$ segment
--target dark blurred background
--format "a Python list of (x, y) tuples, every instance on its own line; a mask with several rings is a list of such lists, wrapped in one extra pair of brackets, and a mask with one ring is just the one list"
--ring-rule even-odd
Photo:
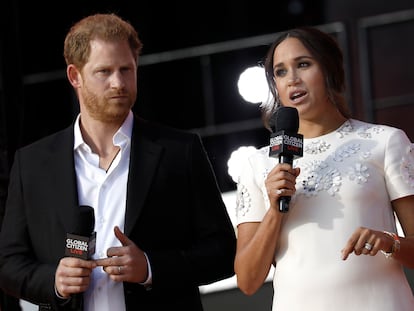
[(85, 15), (97, 12), (115, 12), (128, 20), (137, 28), (144, 45), (139, 70), (138, 101), (134, 109), (145, 118), (201, 134), (223, 191), (234, 190), (234, 184), (227, 173), (227, 160), (234, 149), (241, 145), (261, 146), (268, 142), (268, 134), (261, 126), (259, 106), (245, 102), (237, 91), (238, 76), (246, 67), (254, 65), (262, 59), (270, 43), (278, 32), (300, 25), (316, 25), (337, 36), (344, 51), (348, 81), (348, 99), (355, 116), (365, 120), (391, 123), (404, 128), (414, 139), (414, 130), (406, 117), (411, 113), (413, 103), (414, 69), (410, 60), (414, 51), (412, 38), (414, 31), (413, 0), (396, 0), (391, 2), (343, 0), (330, 1), (318, 0), (304, 0), (254, 1), (232, 0), (200, 3), (141, 1), (100, 1), (43, 2), (39, 1), (3, 1), (0, 5), (2, 15), (0, 33), (0, 101), (1, 113), (0, 142), (1, 159), (0, 174), (5, 179), (15, 149), (69, 125), (78, 111), (76, 99), (65, 76), (65, 66), (62, 53), (64, 37), (71, 25)]
[[(139, 114), (148, 119), (187, 130), (200, 133), (223, 192), (234, 191), (235, 185), (227, 173), (227, 161), (232, 151), (243, 145), (261, 146), (268, 143), (269, 133), (263, 129), (258, 106), (245, 102), (237, 91), (237, 80), (242, 70), (259, 62), (277, 33), (295, 26), (313, 25), (335, 35), (344, 51), (348, 86), (347, 95), (349, 105), (355, 117), (368, 121), (384, 123), (403, 128), (414, 141), (413, 113), (414, 109), (414, 67), (412, 59), (414, 52), (414, 0), (375, 1), (371, 0), (290, 0), (268, 1), (227, 0), (203, 2), (115, 1), (17, 1), (3, 0), (0, 4), (0, 200), (4, 201), (8, 176), (14, 152), (17, 148), (69, 125), (78, 111), (76, 98), (65, 76), (65, 66), (62, 53), (65, 34), (73, 23), (88, 14), (99, 12), (115, 12), (131, 22), (137, 29), (144, 46), (138, 72), (138, 100), (134, 109)], [(237, 300), (244, 306), (249, 305), (243, 300)]]

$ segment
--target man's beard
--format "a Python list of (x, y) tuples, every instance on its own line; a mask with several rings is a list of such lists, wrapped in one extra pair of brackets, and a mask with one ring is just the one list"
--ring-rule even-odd
[(101, 121), (107, 123), (122, 123), (125, 119), (128, 114), (130, 109), (134, 106), (134, 101), (128, 104), (114, 103), (109, 102), (106, 97), (99, 97), (88, 89), (89, 88), (84, 88), (84, 105), (87, 110), (89, 114), (93, 119)]

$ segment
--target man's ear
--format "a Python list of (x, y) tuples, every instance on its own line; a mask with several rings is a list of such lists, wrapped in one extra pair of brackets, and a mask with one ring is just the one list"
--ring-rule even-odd
[(67, 77), (72, 86), (76, 89), (80, 87), (81, 77), (79, 70), (77, 69), (75, 65), (71, 64), (69, 66), (68, 64), (66, 71)]

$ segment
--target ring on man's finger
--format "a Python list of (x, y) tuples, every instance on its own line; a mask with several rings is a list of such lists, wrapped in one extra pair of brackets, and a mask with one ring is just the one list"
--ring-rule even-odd
[(371, 251), (373, 247), (373, 245), (367, 242), (366, 242), (364, 246), (364, 248), (368, 250), (369, 251)]
[(118, 274), (122, 274), (122, 266), (118, 266)]
[(284, 189), (278, 189), (277, 191), (276, 189), (276, 194), (279, 195), (281, 195), (284, 191)]

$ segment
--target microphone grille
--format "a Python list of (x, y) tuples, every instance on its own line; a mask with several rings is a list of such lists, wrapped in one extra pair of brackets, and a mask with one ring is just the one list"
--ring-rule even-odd
[(284, 130), (288, 132), (297, 133), (299, 128), (299, 117), (297, 109), (293, 107), (288, 107), (282, 106), (277, 109), (272, 117), (272, 121), (274, 125), (275, 129), (275, 132), (280, 132), (278, 131)]
[(76, 228), (74, 232), (72, 233), (83, 236), (87, 236), (91, 234), (94, 230), (95, 222), (94, 210), (92, 207), (85, 205), (80, 205), (79, 208), (79, 214), (77, 222), (75, 228)]

